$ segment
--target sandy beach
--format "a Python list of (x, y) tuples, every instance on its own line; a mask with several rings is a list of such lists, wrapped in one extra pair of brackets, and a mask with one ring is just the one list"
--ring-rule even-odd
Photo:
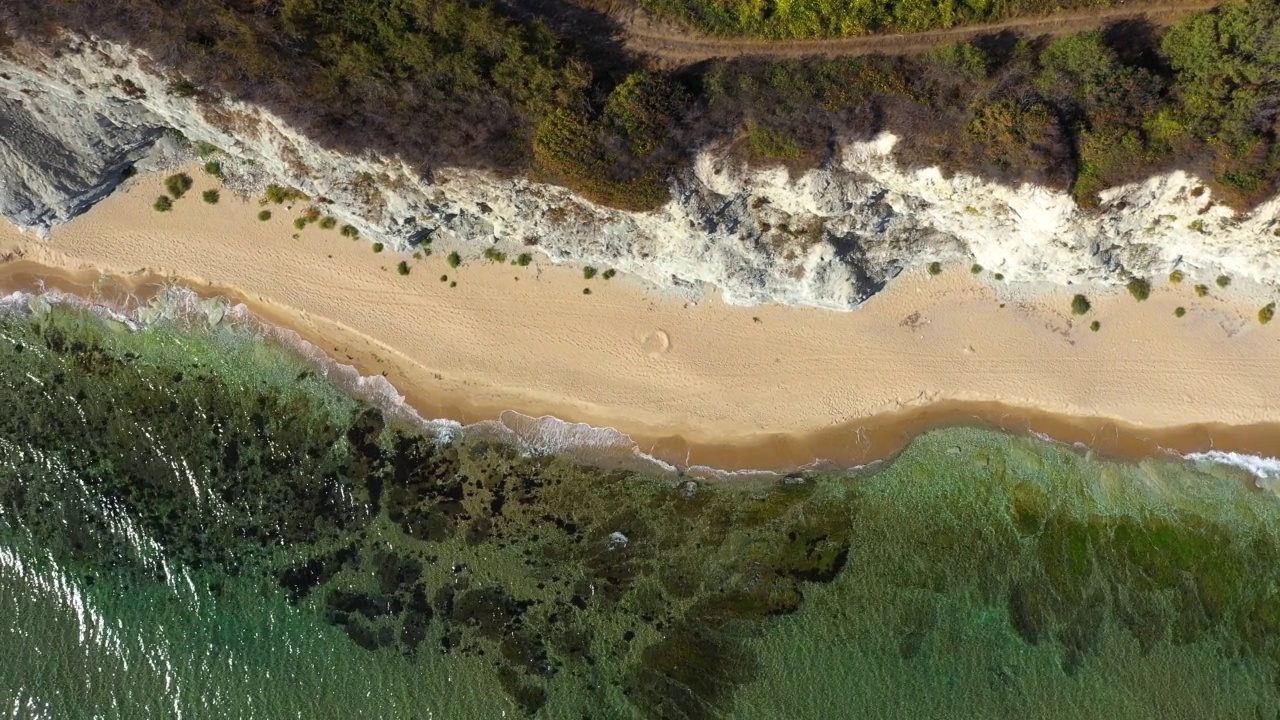
[[(10, 290), (44, 279), (52, 285), (92, 284), (101, 274), (125, 275), (140, 283), (174, 277), (203, 293), (232, 295), (269, 320), (295, 329), (335, 358), (368, 374), (384, 374), (422, 415), (470, 421), (494, 418), (506, 410), (616, 428), (667, 460), (729, 468), (797, 465), (821, 457), (845, 463), (884, 455), (884, 449), (931, 425), (971, 418), (1133, 454), (1138, 446), (1264, 451), (1269, 424), (1280, 422), (1280, 323), (1260, 325), (1256, 311), (1267, 299), (1261, 288), (1236, 284), (1221, 290), (1207, 277), (1175, 284), (1155, 277), (1150, 299), (1140, 303), (1122, 289), (1087, 290), (1094, 308), (1082, 318), (1071, 314), (1070, 298), (1081, 289), (1010, 287), (966, 267), (948, 267), (938, 276), (910, 269), (860, 309), (844, 313), (786, 306), (732, 307), (711, 296), (694, 303), (618, 277), (584, 280), (582, 268), (552, 266), (539, 254), (528, 268), (476, 259), (450, 269), (442, 247), (422, 259), (372, 251), (369, 244), (311, 224), (299, 233), (292, 224), (305, 206), (268, 205), (273, 219), (258, 221), (259, 202), (224, 191), (218, 205), (202, 203), (199, 192), (217, 184), (195, 170), (196, 187), (167, 214), (151, 209), (162, 179), (140, 176), (86, 214), (42, 239), (0, 226), (0, 250), (16, 257), (0, 268), (0, 284)], [(1195, 283), (1209, 284), (1209, 297), (1196, 297)], [(395, 267), (403, 258), (411, 270), (405, 277)]]

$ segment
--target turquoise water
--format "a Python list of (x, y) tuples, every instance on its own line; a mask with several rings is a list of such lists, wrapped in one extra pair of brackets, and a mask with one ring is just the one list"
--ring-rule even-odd
[(714, 485), (668, 474), (592, 468), (565, 457), (525, 456), (498, 442), (438, 437), (348, 393), (285, 350), (233, 326), (160, 321), (138, 330), (83, 309), (57, 305), (0, 316), (0, 589), (1, 711), (23, 718), (451, 718), (1276, 717), (1280, 704), (1280, 506), (1232, 469), (1167, 460), (1121, 465), (1038, 440), (960, 427), (928, 433), (890, 462), (866, 471)]

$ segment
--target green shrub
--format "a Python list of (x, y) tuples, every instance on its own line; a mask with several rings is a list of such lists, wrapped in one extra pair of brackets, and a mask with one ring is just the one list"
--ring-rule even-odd
[(1169, 273), (1168, 279), (1170, 283), (1179, 284), (1183, 281), (1184, 277), (1184, 273), (1180, 270), (1175, 269)]
[(326, 230), (331, 230), (335, 228), (337, 224), (337, 220), (330, 216), (326, 216), (319, 221), (319, 227)]
[(204, 170), (207, 174), (221, 180), (225, 179), (223, 169), (221, 163), (217, 161), (210, 161), (205, 163)]
[[(221, 150), (218, 146), (202, 141), (198, 141), (194, 144), (193, 148), (199, 158), (204, 159), (216, 153), (221, 152)], [(211, 172), (210, 174), (216, 174)]]
[(447, 282), (448, 278), (447, 274), (442, 274), (440, 277), (440, 281), (443, 282)]
[(1216, 284), (1221, 288), (1225, 288), (1229, 286), (1231, 282), (1231, 278), (1225, 274), (1223, 275), (1219, 275), (1216, 279)]
[(406, 276), (410, 273), (410, 269), (406, 261), (401, 260), (398, 264), (397, 267), (397, 271), (401, 276)]
[(928, 272), (932, 275), (939, 275), (942, 271), (942, 266), (940, 262), (935, 261), (928, 264)]
[(259, 221), (263, 221), (264, 222), (270, 220), (272, 217), (272, 211), (263, 209), (259, 212), (257, 216)]
[(304, 212), (303, 218), (307, 224), (319, 222), (322, 214), (318, 208), (314, 206), (309, 206)]
[(597, 269), (591, 266), (587, 266), (583, 268), (583, 275), (584, 279), (589, 280), (595, 277), (597, 273)]
[(358, 229), (351, 225), (343, 225), (340, 231), (341, 236), (354, 239), (360, 236)]
[(1272, 302), (1261, 308), (1258, 312), (1258, 319), (1261, 324), (1267, 324), (1274, 318), (1276, 304)]
[(269, 184), (264, 191), (264, 196), (266, 200), (275, 204), (281, 204), (298, 200), (304, 200), (309, 199), (307, 195), (301, 191), (295, 188), (282, 186), (275, 184)]
[(1096, 332), (1100, 330), (1100, 322), (1096, 320), (1091, 322), (1089, 327), (1091, 331)]
[(983, 271), (983, 267), (979, 264), (975, 263), (970, 268), (972, 274), (976, 275), (981, 273)]
[(1078, 315), (1084, 315), (1090, 310), (1091, 304), (1087, 298), (1082, 294), (1078, 294), (1073, 297), (1071, 304), (1073, 314)]
[(993, 276), (995, 280), (999, 281), (1003, 281), (1004, 277), (1005, 276), (1001, 273), (997, 272)]
[(530, 265), (532, 261), (532, 255), (529, 253), (521, 253), (516, 260), (516, 264), (522, 267), (526, 267)]
[(1144, 301), (1150, 297), (1150, 284), (1148, 280), (1140, 278), (1134, 278), (1129, 281), (1127, 285), (1127, 289), (1134, 298), (1139, 301)]
[(184, 173), (179, 173), (167, 177), (164, 183), (166, 190), (173, 199), (179, 199), (192, 187), (193, 181), (191, 177)]
[(1180, 306), (1174, 309), (1174, 313), (1175, 317), (1182, 318), (1186, 313), (1185, 307)]
[(171, 210), (173, 205), (172, 202), (168, 196), (161, 196), (156, 199), (152, 207), (157, 211), (162, 212), (166, 212)]
[(1206, 297), (1209, 293), (1209, 289), (1207, 285), (1201, 284), (1197, 284), (1194, 289), (1197, 296), (1200, 297)]
[(376, 242), (372, 244), (372, 252), (379, 253), (383, 252), (384, 248), (384, 244), (380, 242)]
[(217, 204), (220, 199), (220, 194), (218, 190), (214, 189), (204, 190), (202, 194), (202, 199), (209, 204)]
[(306, 227), (307, 223), (305, 217), (298, 217), (293, 220), (293, 225), (297, 230), (302, 230)]
[(616, 274), (616, 270), (612, 268), (605, 270), (602, 274), (602, 278), (605, 280), (609, 280), (613, 278)]
[(488, 260), (494, 262), (501, 263), (506, 261), (507, 256), (504, 252), (500, 251), (493, 247), (489, 247), (484, 251), (483, 256)]
[(461, 257), (457, 251), (452, 251), (447, 257), (447, 262), (451, 268), (457, 268), (461, 263)]

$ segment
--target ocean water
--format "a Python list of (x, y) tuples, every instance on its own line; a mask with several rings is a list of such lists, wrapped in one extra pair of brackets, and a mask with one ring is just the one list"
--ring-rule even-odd
[(83, 306), (16, 297), (0, 315), (0, 609), (0, 715), (18, 718), (1275, 718), (1280, 705), (1280, 506), (1241, 469), (1206, 458), (1117, 464), (1044, 440), (955, 427), (922, 435), (894, 460), (858, 471), (710, 482), (667, 471), (620, 468), (588, 454), (557, 452), (546, 426), (512, 442), (420, 422), (256, 332), (211, 305), (185, 315), (154, 307), (124, 318)]

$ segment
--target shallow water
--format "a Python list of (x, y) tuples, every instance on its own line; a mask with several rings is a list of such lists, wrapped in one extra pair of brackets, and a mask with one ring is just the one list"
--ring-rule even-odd
[(353, 398), (315, 368), (243, 328), (154, 315), (144, 330), (84, 309), (36, 302), (0, 317), (0, 605), (15, 610), (0, 617), (0, 705), (17, 717), (421, 717), (673, 718), (968, 717), (1271, 717), (1280, 706), (1280, 507), (1234, 467), (1176, 461), (1108, 462), (1041, 440), (967, 428), (936, 430), (915, 440), (899, 457), (870, 471), (708, 484), (665, 473), (599, 468), (472, 435), (440, 437), (391, 409)]

